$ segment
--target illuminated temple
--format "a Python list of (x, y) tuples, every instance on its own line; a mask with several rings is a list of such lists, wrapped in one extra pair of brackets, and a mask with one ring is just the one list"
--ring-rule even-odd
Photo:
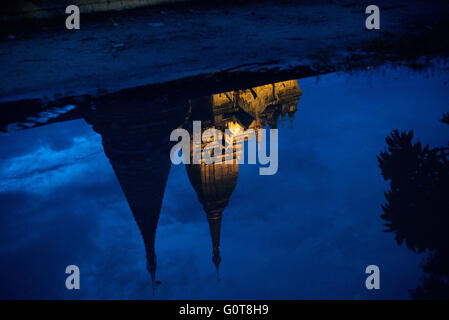
[[(291, 120), (296, 110), (301, 92), (296, 80), (292, 80), (248, 89), (221, 93), (202, 98), (190, 100), (188, 102), (140, 99), (134, 103), (135, 107), (124, 110), (123, 105), (129, 105), (129, 101), (115, 97), (110, 101), (105, 101), (85, 116), (86, 121), (92, 125), (94, 130), (101, 135), (104, 151), (110, 162), (122, 189), (144, 241), (148, 271), (151, 275), (153, 291), (157, 287), (156, 274), (156, 260), (155, 245), (156, 233), (165, 187), (171, 165), (169, 153), (173, 143), (169, 141), (170, 134), (174, 128), (183, 127), (189, 130), (193, 120), (201, 120), (202, 129), (215, 128), (223, 131), (228, 128), (237, 136), (248, 128), (258, 130), (265, 127), (276, 128), (280, 116), (284, 121), (287, 115)], [(220, 251), (220, 234), (222, 214), (228, 203), (237, 183), (239, 168), (239, 163), (203, 164), (185, 165), (188, 177), (206, 213), (212, 240), (212, 259), (217, 271), (221, 260)], [(233, 149), (233, 158), (237, 157), (239, 150)], [(180, 110), (179, 105), (184, 105), (186, 109)], [(201, 150), (206, 146), (202, 143)]]

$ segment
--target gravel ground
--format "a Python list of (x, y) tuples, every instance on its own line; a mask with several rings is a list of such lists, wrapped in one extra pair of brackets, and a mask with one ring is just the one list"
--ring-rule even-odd
[[(66, 30), (64, 24), (65, 16), (55, 21), (35, 21), (17, 26), (3, 26), (0, 35), (0, 102), (9, 102), (27, 99), (51, 99), (82, 94), (112, 93), (128, 88), (160, 83), (191, 76), (209, 76), (218, 72), (234, 73), (252, 71), (297, 70), (299, 77), (333, 71), (346, 67), (355, 61), (368, 65), (374, 58), (389, 59), (393, 54), (407, 56), (409, 49), (418, 54), (428, 55), (441, 49), (446, 53), (447, 32), (436, 31), (441, 25), (446, 26), (449, 7), (445, 1), (375, 1), (381, 10), (381, 30), (365, 31), (366, 3), (337, 1), (260, 1), (247, 3), (208, 5), (203, 4), (166, 6), (81, 16), (81, 30)], [(422, 37), (433, 40), (421, 51)], [(406, 47), (397, 39), (408, 39)], [(371, 60), (364, 60), (368, 55)]]

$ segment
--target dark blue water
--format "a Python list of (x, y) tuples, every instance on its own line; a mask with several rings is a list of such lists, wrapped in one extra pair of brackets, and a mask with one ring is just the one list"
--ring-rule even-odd
[[(385, 148), (385, 138), (393, 129), (414, 130), (416, 138), (433, 146), (447, 144), (449, 128), (439, 121), (443, 112), (449, 111), (448, 72), (412, 73), (408, 69), (387, 70), (356, 75), (335, 74), (298, 80), (302, 92), (293, 121), (287, 120), (284, 128), (279, 121), (279, 171), (274, 176), (259, 176), (257, 165), (240, 164), (238, 181), (222, 217), (220, 283), (211, 259), (212, 246), (208, 223), (202, 206), (188, 178), (184, 165), (171, 166), (166, 184), (156, 236), (157, 278), (161, 283), (153, 296), (151, 278), (146, 268), (145, 249), (141, 234), (109, 160), (103, 151), (102, 138), (85, 120), (79, 119), (0, 136), (0, 298), (56, 298), (243, 299), (382, 299), (409, 298), (408, 290), (418, 286), (422, 272), (419, 265), (422, 256), (396, 244), (393, 233), (384, 233), (381, 205), (385, 202), (384, 192), (388, 187), (378, 168), (376, 155)], [(65, 289), (65, 267), (72, 264), (78, 265), (81, 272), (81, 290)], [(381, 290), (365, 289), (365, 267), (371, 264), (379, 265)], [(147, 195), (149, 199), (156, 197), (150, 189)]]

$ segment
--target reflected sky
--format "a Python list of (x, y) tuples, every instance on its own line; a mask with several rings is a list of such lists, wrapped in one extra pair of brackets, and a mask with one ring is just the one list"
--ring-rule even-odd
[[(385, 146), (385, 137), (394, 129), (413, 129), (416, 136), (432, 146), (447, 143), (448, 129), (439, 120), (447, 108), (449, 93), (446, 72), (430, 76), (425, 73), (412, 73), (407, 69), (386, 70), (382, 73), (363, 72), (357, 75), (335, 74), (298, 80), (302, 93), (292, 123), (279, 121), (279, 170), (274, 176), (259, 176), (259, 165), (240, 165), (237, 184), (222, 215), (220, 280), (217, 284), (215, 268), (211, 260), (212, 244), (206, 215), (183, 165), (171, 165), (163, 197), (156, 237), (157, 277), (162, 283), (153, 295), (151, 277), (146, 267), (144, 242), (109, 158), (104, 152), (100, 131), (108, 130), (88, 118), (58, 123), (0, 136), (0, 284), (0, 298), (213, 299), (384, 299), (409, 298), (408, 290), (417, 287), (421, 275), (420, 256), (395, 243), (393, 234), (382, 232), (381, 207), (387, 185), (379, 172), (376, 156)], [(377, 264), (381, 272), (381, 290), (368, 291), (365, 287), (365, 266)], [(65, 266), (77, 264), (81, 271), (81, 289), (69, 291), (65, 287)], [(157, 197), (151, 189), (161, 182), (157, 180), (144, 182), (149, 186), (147, 197)]]

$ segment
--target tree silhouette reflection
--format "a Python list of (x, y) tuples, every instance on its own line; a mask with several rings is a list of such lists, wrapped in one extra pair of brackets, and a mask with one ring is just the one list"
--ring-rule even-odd
[[(384, 179), (390, 181), (390, 190), (385, 193), (386, 203), (382, 206), (383, 212), (381, 218), (385, 220), (387, 228), (385, 232), (395, 232), (395, 239), (400, 246), (403, 242), (411, 251), (428, 254), (421, 265), (425, 274), (421, 285), (414, 290), (409, 290), (413, 299), (449, 299), (449, 238), (447, 233), (449, 229), (449, 147), (430, 148), (428, 145), (422, 146), (420, 142), (413, 143), (413, 131), (405, 132), (399, 132), (396, 128), (386, 139), (387, 149), (376, 156)], [(444, 114), (442, 121), (449, 124), (449, 114)]]

